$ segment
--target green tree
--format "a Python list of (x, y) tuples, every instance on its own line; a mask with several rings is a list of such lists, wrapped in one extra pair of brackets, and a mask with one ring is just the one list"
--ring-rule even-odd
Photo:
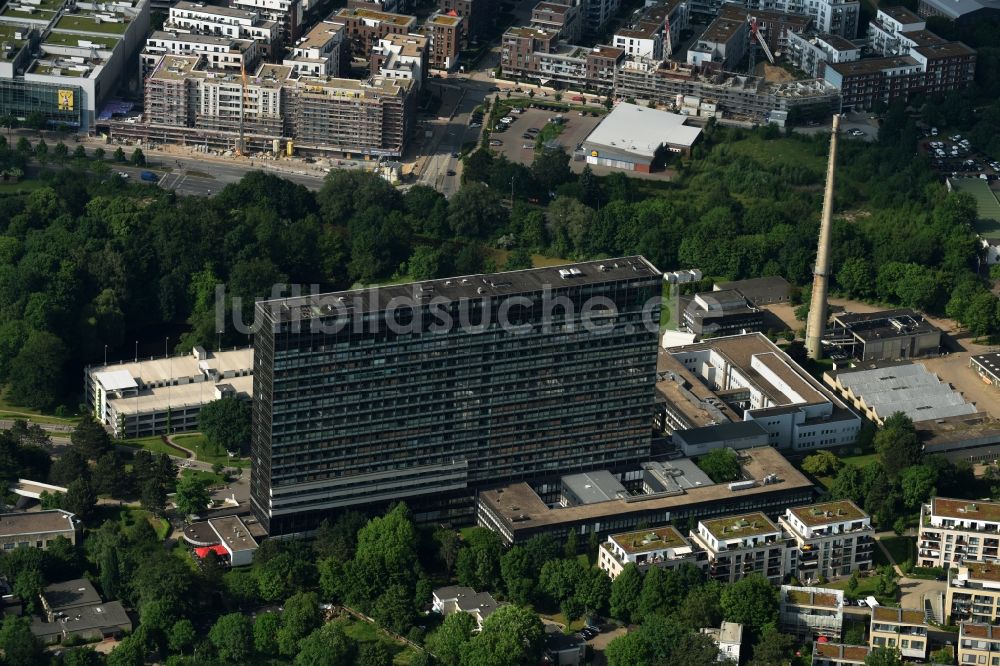
[(377, 641), (364, 645), (359, 651), (356, 662), (356, 666), (392, 666), (393, 661), (391, 654), (383, 641)]
[(899, 650), (894, 648), (874, 648), (865, 659), (865, 666), (902, 666), (903, 662)]
[(24, 602), (25, 610), (31, 613), (36, 612), (39, 608), (38, 600), (41, 593), (45, 588), (46, 582), (42, 573), (37, 567), (26, 567), (18, 571), (13, 583), (13, 592)]
[(794, 637), (780, 633), (775, 628), (768, 628), (763, 634), (753, 649), (753, 657), (751, 663), (757, 666), (788, 663), (793, 654), (795, 643)]
[(86, 459), (82, 456), (73, 448), (68, 448), (65, 452), (56, 459), (53, 463), (49, 473), (49, 481), (53, 484), (64, 487), (68, 486), (72, 481), (89, 476), (89, 470)]
[(69, 484), (67, 491), (61, 503), (63, 508), (79, 517), (83, 521), (89, 519), (97, 503), (97, 496), (92, 487), (90, 481), (86, 478), (78, 478)]
[(355, 557), (348, 567), (349, 589), (346, 596), (351, 603), (369, 610), (379, 593), (394, 584), (412, 584), (414, 565), (417, 561), (417, 550), (418, 536), (405, 505), (399, 503), (382, 517), (373, 518), (359, 531)]
[(317, 629), (301, 641), (300, 650), (294, 661), (296, 666), (340, 666), (353, 663), (357, 648), (356, 644), (345, 632), (342, 622), (331, 622)]
[(394, 584), (385, 590), (377, 599), (372, 610), (372, 616), (380, 625), (400, 634), (404, 634), (412, 626), (414, 613), (413, 595), (404, 584)]
[(119, 146), (113, 153), (113, 158), (115, 162), (124, 163), (128, 160), (127, 159), (123, 149)]
[(69, 152), (68, 147), (60, 140), (53, 148), (52, 154), (54, 158), (58, 163), (62, 163), (68, 158)]
[(87, 157), (87, 153), (85, 147), (81, 144), (74, 149), (73, 155), (74, 160), (85, 160)]
[(737, 454), (732, 449), (722, 448), (710, 451), (696, 460), (697, 466), (703, 471), (716, 483), (735, 481), (740, 478), (741, 471)]
[(140, 148), (136, 148), (133, 152), (130, 158), (131, 164), (137, 166), (146, 166), (146, 159), (143, 152)]
[(140, 490), (140, 503), (143, 508), (156, 514), (162, 514), (166, 504), (166, 490), (161, 482), (155, 478), (148, 478), (142, 482)]
[(102, 666), (105, 662), (103, 656), (90, 647), (82, 647), (66, 651), (63, 656), (61, 666)]
[(55, 406), (61, 395), (60, 387), (63, 383), (63, 366), (69, 356), (66, 347), (56, 335), (42, 331), (32, 331), (20, 351), (10, 362), (8, 395), (12, 401), (32, 409), (49, 409)]
[(875, 436), (874, 445), (879, 457), (879, 462), (890, 478), (897, 478), (902, 470), (920, 463), (922, 455), (922, 446), (917, 435), (911, 419), (900, 411), (886, 418), (882, 427)]
[(427, 637), (427, 649), (433, 653), (442, 666), (460, 666), (462, 654), (476, 627), (475, 621), (469, 613), (453, 613), (445, 618), (440, 627)]
[(517, 603), (525, 605), (531, 602), (535, 585), (535, 571), (531, 556), (523, 546), (514, 546), (501, 556), (500, 568), (505, 588), (510, 599)]
[(500, 607), (485, 620), (481, 632), (470, 640), (463, 651), (462, 666), (516, 666), (537, 663), (540, 658), (544, 642), (544, 628), (538, 616), (530, 610), (512, 605)]
[(719, 626), (722, 620), (721, 597), (723, 586), (716, 581), (712, 581), (694, 588), (687, 595), (678, 610), (678, 619), (693, 630), (698, 630), (703, 627), (714, 627)]
[(846, 591), (849, 597), (854, 598), (857, 592), (859, 585), (859, 579), (857, 571), (853, 571), (849, 579), (846, 587)]
[(438, 545), (438, 556), (444, 567), (445, 573), (450, 575), (454, 568), (461, 546), (461, 541), (459, 535), (455, 530), (443, 528), (434, 532), (434, 538)]
[(279, 651), (282, 655), (293, 656), (297, 653), (299, 641), (304, 638), (321, 625), (322, 620), (319, 609), (319, 600), (317, 595), (312, 592), (304, 593), (300, 592), (287, 599), (284, 605), (284, 611), (281, 618), (281, 627), (278, 633), (277, 641)]
[(186, 618), (181, 618), (174, 623), (171, 628), (168, 637), (168, 645), (171, 651), (185, 653), (189, 651), (193, 646), (197, 638), (197, 633), (191, 621)]
[(74, 448), (84, 459), (96, 460), (106, 453), (110, 452), (112, 448), (110, 436), (101, 424), (94, 419), (92, 415), (88, 413), (81, 417), (70, 436)]
[(721, 606), (725, 620), (740, 623), (753, 632), (760, 632), (764, 627), (776, 625), (778, 614), (778, 592), (761, 574), (752, 574), (724, 588), (721, 599)]
[(564, 556), (567, 558), (576, 558), (579, 551), (579, 539), (577, 531), (571, 528), (568, 532), (566, 541), (564, 547)]
[(26, 616), (18, 617), (9, 615), (4, 618), (3, 623), (0, 627), (0, 648), (4, 656), (4, 663), (19, 666), (41, 666), (47, 662), (43, 649), (31, 631), (31, 619)]
[(266, 657), (272, 657), (278, 655), (278, 635), (281, 625), (281, 620), (279, 616), (272, 612), (266, 612), (257, 616), (255, 620), (253, 629), (254, 643), (254, 648), (257, 653)]
[(900, 486), (902, 491), (904, 505), (911, 510), (916, 510), (931, 497), (935, 490), (937, 483), (937, 473), (934, 468), (923, 464), (910, 467), (903, 470), (900, 476)]
[(497, 193), (482, 183), (471, 183), (462, 187), (451, 199), (449, 203), (448, 222), (455, 235), (463, 238), (476, 239), (488, 238), (503, 226), (507, 218), (507, 213)]
[(642, 575), (634, 563), (628, 563), (613, 581), (610, 600), (610, 613), (612, 617), (628, 624), (638, 620), (639, 601), (643, 586)]
[(224, 451), (240, 451), (249, 441), (250, 435), (251, 407), (249, 403), (234, 397), (224, 397), (208, 403), (200, 410), (198, 420), (199, 428), (219, 454)]
[(875, 281), (875, 275), (868, 260), (862, 257), (852, 257), (845, 260), (836, 277), (838, 283), (842, 289), (852, 296), (858, 298), (866, 298), (872, 295), (872, 286)]
[(254, 643), (252, 626), (249, 618), (240, 613), (230, 613), (220, 617), (210, 629), (208, 637), (217, 650), (220, 660), (227, 663), (239, 663), (244, 662), (252, 655), (252, 647)]
[(802, 469), (811, 474), (822, 476), (832, 476), (843, 466), (842, 462), (836, 455), (829, 451), (822, 450), (808, 456), (802, 461)]
[(47, 161), (49, 153), (48, 145), (42, 137), (35, 145), (34, 152), (36, 159), (43, 163)]
[(182, 476), (177, 482), (174, 500), (178, 513), (183, 516), (197, 515), (205, 511), (211, 502), (211, 497), (208, 491), (208, 480), (194, 476)]
[(520, 270), (532, 268), (533, 262), (530, 252), (525, 248), (518, 246), (513, 249), (508, 256), (504, 265), (503, 270), (508, 271)]

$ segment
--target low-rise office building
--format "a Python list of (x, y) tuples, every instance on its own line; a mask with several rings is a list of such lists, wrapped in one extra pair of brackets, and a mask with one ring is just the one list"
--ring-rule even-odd
[(1000, 502), (966, 500), (937, 497), (922, 506), (917, 543), (917, 566), (946, 568), (958, 566), (965, 561), (973, 560), (1000, 562)]
[(886, 648), (899, 650), (904, 659), (914, 659), (921, 662), (926, 660), (928, 652), (928, 625), (923, 610), (907, 609), (879, 606), (872, 609), (869, 638), (869, 644), (872, 649)]
[(687, 116), (647, 108), (620, 101), (584, 141), (582, 148), (588, 163), (644, 173), (648, 173), (659, 167), (668, 153), (689, 154), (692, 147), (701, 135), (701, 128), (686, 125)]
[(752, 574), (760, 574), (775, 584), (780, 584), (787, 572), (785, 538), (779, 526), (773, 523), (762, 511), (748, 514), (699, 521), (696, 532), (691, 533), (692, 542), (707, 553), (709, 577), (727, 583), (734, 582)]
[(843, 591), (836, 589), (782, 585), (780, 591), (779, 619), (782, 631), (796, 636), (809, 638), (820, 637), (839, 639), (842, 633), (843, 621)]
[(809, 502), (813, 497), (813, 485), (775, 449), (769, 446), (741, 451), (741, 481), (731, 484), (667, 485), (660, 481), (677, 480), (673, 471), (654, 475), (648, 464), (620, 472), (630, 489), (630, 496), (570, 507), (558, 506), (559, 485), (533, 487), (524, 482), (481, 491), (477, 500), (477, 523), (498, 533), (506, 544), (521, 544), (537, 534), (548, 534), (563, 540), (570, 529), (585, 537), (594, 531), (601, 540), (612, 534), (642, 529), (646, 525), (686, 525), (689, 521), (729, 515), (750, 510), (776, 515), (790, 507)]
[(984, 664), (992, 666), (1000, 661), (1000, 628), (990, 623), (960, 622), (959, 626), (958, 649), (958, 664), (963, 666)]
[(778, 276), (769, 276), (765, 277), (755, 278), (725, 282), (718, 282), (713, 287), (714, 291), (725, 290), (735, 290), (742, 294), (749, 302), (758, 307), (789, 302), (791, 297), (791, 285), (785, 278)]
[(449, 71), (458, 66), (459, 54), (461, 48), (464, 31), (462, 17), (439, 13), (436, 13), (427, 19), (424, 25), (424, 32), (428, 39), (428, 48), (429, 52), (428, 63), (431, 68)]
[(612, 535), (600, 546), (598, 554), (598, 567), (607, 573), (613, 581), (628, 563), (635, 563), (641, 570), (653, 566), (661, 568), (674, 568), (685, 562), (702, 567), (706, 562), (706, 557), (703, 552), (695, 550), (691, 543), (672, 526), (665, 526), (656, 528)]
[(967, 622), (997, 624), (1000, 620), (1000, 564), (994, 561), (971, 561), (967, 560), (950, 570), (945, 599), (945, 613), (951, 624)]
[(932, 324), (921, 314), (911, 309), (906, 308), (867, 313), (836, 313), (832, 315), (830, 328), (824, 343), (841, 354), (864, 362), (897, 360), (938, 354), (941, 348), (941, 330)]
[(874, 530), (871, 525), (870, 517), (850, 500), (839, 500), (830, 502), (790, 508), (778, 522), (793, 538), (796, 552), (791, 556), (797, 567), (793, 573), (801, 580), (814, 580), (846, 576), (856, 571), (865, 571), (871, 568), (874, 544)]
[(755, 420), (768, 432), (770, 444), (782, 449), (805, 450), (854, 443), (860, 430), (862, 420), (839, 399), (807, 373), (762, 333), (715, 338), (695, 344), (671, 348), (661, 355), (661, 367), (666, 371), (684, 369), (712, 394), (715, 401), (726, 406), (737, 417), (730, 420)]
[(112, 637), (119, 637), (133, 630), (133, 622), (119, 601), (105, 602), (87, 579), (76, 579), (48, 585), (40, 595), (43, 610), (42, 617), (34, 617), (30, 628), (33, 635), (42, 643), (53, 644), (73, 637), (85, 641), (98, 641)]
[(55, 538), (62, 537), (76, 545), (79, 524), (73, 513), (61, 510), (46, 510), (48, 511), (8, 513), (0, 514), (0, 550), (9, 551), (19, 548), (32, 548), (47, 549)]
[(683, 325), (690, 332), (700, 336), (728, 335), (759, 331), (764, 327), (763, 311), (750, 303), (738, 290), (717, 290), (694, 294), (683, 310)]
[[(183, 534), (185, 540), (195, 548), (195, 554), (202, 558), (206, 557), (209, 551), (214, 552), (229, 566), (244, 566), (252, 564), (253, 558), (258, 546), (253, 529), (246, 524), (241, 517), (233, 515), (211, 518), (203, 522), (192, 523), (185, 528)], [(257, 529), (257, 536), (262, 536), (262, 530)], [(254, 527), (260, 527), (254, 523)]]

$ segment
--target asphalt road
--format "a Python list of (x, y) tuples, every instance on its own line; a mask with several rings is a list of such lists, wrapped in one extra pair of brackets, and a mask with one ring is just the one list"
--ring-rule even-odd
[[(268, 163), (249, 165), (216, 161), (211, 162), (181, 157), (164, 156), (153, 153), (151, 157), (152, 165), (148, 167), (135, 167), (123, 165), (113, 165), (113, 172), (128, 173), (129, 179), (141, 182), (140, 172), (149, 170), (161, 176), (158, 185), (184, 195), (209, 196), (221, 190), (225, 185), (237, 182), (250, 172), (263, 170), (300, 184), (311, 190), (319, 190), (323, 182), (323, 176), (274, 168)], [(162, 166), (167, 166), (173, 170), (164, 173)], [(213, 177), (207, 178), (202, 174), (209, 174)], [(197, 172), (193, 176), (190, 171)]]

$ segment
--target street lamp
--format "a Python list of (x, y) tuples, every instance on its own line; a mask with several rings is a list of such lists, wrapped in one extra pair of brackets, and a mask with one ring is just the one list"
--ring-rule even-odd
[(108, 345), (104, 343), (104, 366), (107, 366), (107, 353)]

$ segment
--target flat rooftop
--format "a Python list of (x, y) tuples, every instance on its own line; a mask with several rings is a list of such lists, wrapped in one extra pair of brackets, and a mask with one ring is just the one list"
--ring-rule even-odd
[(416, 17), (409, 15), (398, 14), (373, 10), (364, 8), (342, 8), (334, 16), (338, 18), (356, 18), (369, 21), (375, 21), (393, 24), (403, 27), (413, 25), (416, 21)]
[(343, 305), (344, 312), (373, 312), (385, 309), (394, 298), (417, 303), (423, 298), (431, 297), (453, 301), (468, 299), (505, 297), (520, 294), (580, 287), (587, 285), (646, 278), (661, 279), (662, 275), (656, 267), (642, 256), (632, 256), (505, 272), (481, 274), (343, 291), (324, 294), (272, 300), (262, 302), (276, 322), (294, 320), (296, 315), (303, 320), (318, 316), (335, 316), (339, 305)]
[(842, 597), (838, 598), (838, 594), (833, 590), (825, 591), (817, 589), (790, 587), (783, 587), (786, 602), (798, 606), (803, 606), (835, 609), (841, 607)]
[(996, 626), (989, 624), (983, 623), (959, 622), (960, 632), (960, 637), (966, 637), (993, 640), (1000, 640), (1000, 626)]
[(650, 158), (654, 157), (656, 150), (663, 144), (686, 147), (692, 146), (702, 132), (701, 128), (684, 125), (688, 116), (648, 108), (623, 102), (617, 104), (584, 141), (588, 146), (605, 147), (613, 150), (631, 153)]
[(717, 44), (722, 44), (727, 43), (747, 29), (746, 19), (738, 20), (728, 19), (721, 16), (714, 19), (709, 25), (702, 35), (698, 38), (698, 42), (705, 42)]
[(563, 488), (573, 493), (581, 504), (588, 504), (607, 501), (628, 495), (627, 491), (616, 476), (605, 470), (599, 470), (591, 472), (562, 476), (561, 483)]
[(847, 328), (860, 339), (865, 341), (881, 339), (887, 339), (936, 332), (940, 333), (940, 329), (927, 321), (923, 315), (911, 309), (904, 308), (866, 313), (839, 313), (832, 316), (834, 323)]
[(1000, 563), (993, 562), (971, 561), (963, 561), (958, 567), (959, 571), (963, 568), (968, 568), (968, 576), (970, 580), (982, 580), (994, 582), (1000, 582)]
[(717, 539), (721, 541), (737, 538), (746, 538), (780, 532), (780, 528), (776, 525), (762, 512), (754, 512), (746, 514), (700, 521), (707, 531)]
[(527, 483), (515, 483), (501, 488), (482, 491), (479, 496), (500, 516), (518, 528), (543, 527), (568, 521), (600, 519), (612, 519), (616, 516), (634, 511), (658, 511), (700, 503), (710, 503), (737, 498), (749, 498), (774, 492), (813, 488), (813, 484), (775, 449), (768, 446), (741, 451), (744, 477), (760, 480), (771, 474), (777, 475), (778, 481), (767, 485), (760, 484), (743, 490), (730, 490), (727, 483), (689, 489), (682, 493), (670, 496), (632, 497), (627, 501), (622, 499), (582, 506), (553, 508), (547, 505)]
[(788, 510), (804, 524), (810, 527), (814, 527), (848, 521), (860, 520), (870, 517), (850, 500), (839, 500), (835, 501), (792, 508)]
[(818, 35), (818, 40), (819, 39), (833, 48), (839, 51), (847, 51), (858, 50), (861, 48), (849, 40), (841, 36), (827, 33), (822, 33)]
[(758, 437), (767, 437), (768, 433), (757, 421), (739, 421), (714, 425), (709, 425), (676, 432), (674, 436), (679, 437), (688, 445), (695, 446), (720, 441), (726, 441), (739, 438)]
[(609, 537), (628, 554), (636, 554), (666, 549), (672, 549), (690, 547), (688, 541), (682, 536), (678, 530), (671, 526), (665, 526), (654, 529), (641, 530), (613, 535)]
[(76, 527), (73, 521), (73, 514), (59, 510), (10, 513), (0, 514), (0, 536), (4, 537), (19, 536), (27, 536), (58, 532), (67, 532), (74, 531)]
[(930, 60), (961, 57), (966, 56), (974, 56), (976, 51), (961, 42), (946, 42), (942, 43), (934, 43), (914, 47), (914, 51)]
[(942, 452), (958, 448), (966, 448), (970, 442), (989, 444), (1000, 442), (1000, 421), (985, 412), (978, 412), (971, 415), (962, 415), (915, 423), (918, 435), (923, 443), (925, 453), (934, 453), (936, 449)]
[(106, 375), (124, 381), (125, 377), (138, 378), (142, 384), (148, 385), (165, 382), (172, 379), (202, 376), (201, 364), (223, 376), (246, 371), (253, 368), (253, 349), (249, 347), (212, 352), (208, 352), (208, 358), (200, 362), (193, 353), (128, 362), (116, 363), (93, 367), (88, 370), (95, 375)]
[(696, 376), (667, 351), (660, 349), (657, 356), (657, 376), (656, 391), (685, 417), (694, 429), (729, 422), (743, 422), (733, 409), (717, 398), (714, 392), (706, 386), (700, 378)]
[(936, 497), (931, 500), (931, 513), (935, 516), (964, 520), (1000, 522), (1000, 502), (995, 502), (979, 500), (975, 501)]
[(325, 22), (321, 22), (316, 25), (304, 36), (291, 46), (294, 48), (305, 49), (318, 48), (322, 48), (328, 44), (330, 40), (343, 32), (343, 25)]
[(774, 301), (788, 298), (791, 287), (790, 283), (784, 278), (779, 276), (770, 276), (766, 277), (715, 283), (713, 290), (734, 290), (738, 291), (751, 301)]
[(903, 412), (915, 422), (977, 413), (976, 407), (919, 363), (886, 366), (873, 369), (846, 370), (835, 374), (837, 381), (861, 400), (882, 419), (896, 412)]
[(237, 515), (215, 518), (210, 518), (207, 522), (231, 552), (254, 551), (258, 548), (258, 544), (251, 534), (246, 526)]
[(86, 579), (81, 578), (47, 585), (42, 594), (45, 598), (50, 608), (54, 611), (73, 608), (80, 606), (101, 603), (102, 599), (92, 584)]
[(182, 11), (197, 12), (239, 19), (253, 20), (258, 18), (258, 12), (225, 6), (210, 5), (198, 2), (190, 2), (186, 0), (180, 0), (171, 7), (171, 16), (175, 12), (172, 10)]
[(815, 642), (813, 645), (813, 656), (814, 662), (817, 657), (836, 662), (846, 662), (863, 664), (869, 654), (869, 648), (865, 646), (860, 646), (830, 643)]
[(445, 14), (438, 13), (428, 18), (427, 23), (429, 25), (434, 25), (448, 27), (453, 27), (458, 25), (462, 21), (461, 17), (456, 16), (452, 16)]
[(875, 73), (888, 70), (917, 67), (919, 63), (913, 58), (909, 56), (896, 56), (881, 58), (867, 58), (850, 62), (828, 63), (826, 66), (846, 77)]
[(202, 405), (215, 399), (215, 389), (224, 385), (231, 386), (237, 396), (253, 397), (253, 377), (249, 375), (221, 379), (217, 382), (209, 381), (190, 382), (185, 384), (159, 387), (145, 390), (136, 395), (110, 399), (108, 403), (119, 413), (124, 415), (143, 414), (163, 411), (169, 408), (179, 409), (185, 407)]
[(887, 622), (900, 624), (921, 625), (926, 625), (926, 619), (923, 611), (915, 609), (911, 609), (895, 608), (883, 606), (877, 606), (872, 611), (873, 619), (880, 622)]
[(914, 12), (902, 6), (879, 6), (878, 12), (883, 13), (895, 20), (903, 24), (911, 24), (924, 22), (924, 19)]

